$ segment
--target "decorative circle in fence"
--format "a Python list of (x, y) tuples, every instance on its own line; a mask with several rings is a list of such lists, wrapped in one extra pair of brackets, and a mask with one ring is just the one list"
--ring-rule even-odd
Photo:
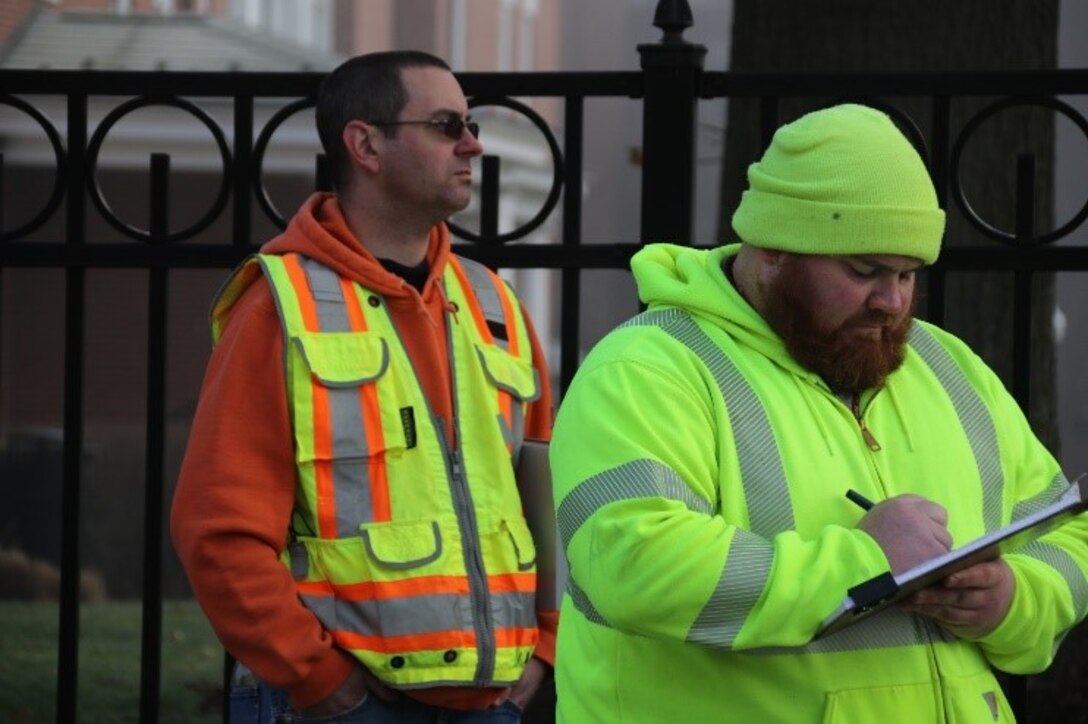
[(255, 143), (253, 154), (254, 173), (253, 178), (254, 190), (258, 204), (271, 221), (280, 229), (285, 229), (287, 225), (287, 220), (276, 207), (269, 196), (267, 188), (263, 185), (263, 162), (270, 141), (276, 130), (292, 116), (300, 111), (315, 106), (315, 100), (311, 98), (305, 98), (293, 102), (283, 107), (270, 118), (261, 131)]
[[(952, 148), (951, 156), (950, 182), (952, 194), (967, 220), (983, 234), (1006, 245), (1019, 245), (1015, 234), (999, 229), (985, 221), (970, 205), (959, 178), (960, 160), (968, 140), (984, 121), (1000, 112), (1014, 107), (1035, 106), (1050, 108), (1070, 119), (1088, 139), (1088, 121), (1073, 108), (1064, 102), (1052, 97), (1011, 97), (996, 102), (985, 108), (969, 120), (960, 132)], [(1049, 244), (1067, 235), (1088, 218), (1088, 198), (1083, 207), (1067, 222), (1049, 232), (1037, 236), (1032, 240), (1038, 245)]]
[(127, 223), (120, 219), (108, 205), (100, 188), (96, 171), (98, 159), (102, 144), (111, 129), (121, 118), (138, 109), (151, 106), (166, 106), (180, 109), (195, 117), (210, 131), (217, 145), (221, 157), (223, 170), (222, 180), (215, 199), (206, 214), (188, 227), (166, 235), (166, 242), (171, 243), (193, 237), (211, 225), (220, 214), (229, 200), (230, 180), (232, 169), (231, 154), (224, 134), (215, 121), (203, 110), (191, 102), (177, 98), (145, 96), (127, 101), (113, 110), (102, 120), (91, 139), (88, 148), (88, 169), (87, 178), (89, 194), (92, 202), (108, 223), (126, 235), (140, 241), (152, 241), (151, 232)]
[(43, 130), (52, 148), (56, 163), (56, 170), (53, 186), (44, 207), (27, 222), (11, 230), (0, 229), (0, 242), (7, 241), (31, 233), (50, 219), (59, 206), (63, 197), (64, 189), (61, 181), (65, 177), (66, 157), (60, 136), (53, 124), (35, 107), (16, 97), (2, 93), (0, 97), (0, 104), (10, 106), (19, 110), (31, 117)]
[(527, 236), (544, 222), (555, 208), (562, 190), (563, 158), (557, 139), (542, 117), (527, 105), (508, 97), (474, 97), (469, 100), (469, 108), (488, 106), (500, 106), (513, 110), (529, 119), (545, 138), (552, 156), (553, 166), (553, 175), (551, 188), (541, 208), (536, 215), (523, 225), (508, 232), (498, 234), (494, 239), (486, 239), (479, 234), (467, 230), (451, 222), (447, 223), (451, 232), (461, 238), (474, 242), (488, 241), (500, 244)]

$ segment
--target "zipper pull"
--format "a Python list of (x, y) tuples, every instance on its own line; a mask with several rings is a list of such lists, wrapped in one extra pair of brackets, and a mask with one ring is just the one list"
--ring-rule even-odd
[(859, 420), (860, 430), (865, 441), (870, 450), (874, 451), (880, 451), (882, 448), (871, 432), (866, 426), (863, 420)]
[(883, 448), (867, 427), (863, 419), (860, 409), (860, 396), (855, 394), (852, 398), (851, 407), (856, 420), (857, 420), (862, 436), (868, 448), (872, 451), (879, 451)]

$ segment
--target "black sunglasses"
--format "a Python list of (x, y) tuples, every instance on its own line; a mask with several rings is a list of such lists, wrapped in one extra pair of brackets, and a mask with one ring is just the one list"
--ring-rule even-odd
[(452, 140), (457, 141), (461, 139), (466, 129), (474, 138), (478, 138), (480, 129), (478, 122), (468, 121), (456, 116), (451, 116), (446, 118), (429, 120), (416, 120), (381, 122), (371, 120), (371, 124), (376, 126), (427, 125), (439, 129), (443, 134)]

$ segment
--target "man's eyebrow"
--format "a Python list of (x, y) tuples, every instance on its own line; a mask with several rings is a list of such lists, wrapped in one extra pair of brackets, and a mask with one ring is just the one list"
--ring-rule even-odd
[(899, 269), (884, 263), (868, 258), (861, 256), (852, 256), (847, 257), (857, 263), (872, 267), (874, 272), (899, 274), (916, 272), (922, 270), (927, 265), (920, 263), (910, 268), (904, 269)]
[(441, 108), (433, 111), (429, 114), (433, 118), (440, 118), (453, 116), (467, 121), (472, 118), (471, 113), (467, 112), (463, 115), (459, 110), (452, 108)]

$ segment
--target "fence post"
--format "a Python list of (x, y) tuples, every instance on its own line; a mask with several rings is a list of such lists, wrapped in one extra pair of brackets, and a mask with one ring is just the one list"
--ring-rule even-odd
[(691, 10), (687, 0), (658, 0), (653, 24), (664, 32), (658, 44), (639, 44), (644, 84), (643, 117), (641, 219), (640, 236), (643, 243), (668, 241), (683, 244), (692, 243), (696, 116), (696, 101), (706, 50), (705, 46), (690, 43), (681, 36), (693, 23)]

